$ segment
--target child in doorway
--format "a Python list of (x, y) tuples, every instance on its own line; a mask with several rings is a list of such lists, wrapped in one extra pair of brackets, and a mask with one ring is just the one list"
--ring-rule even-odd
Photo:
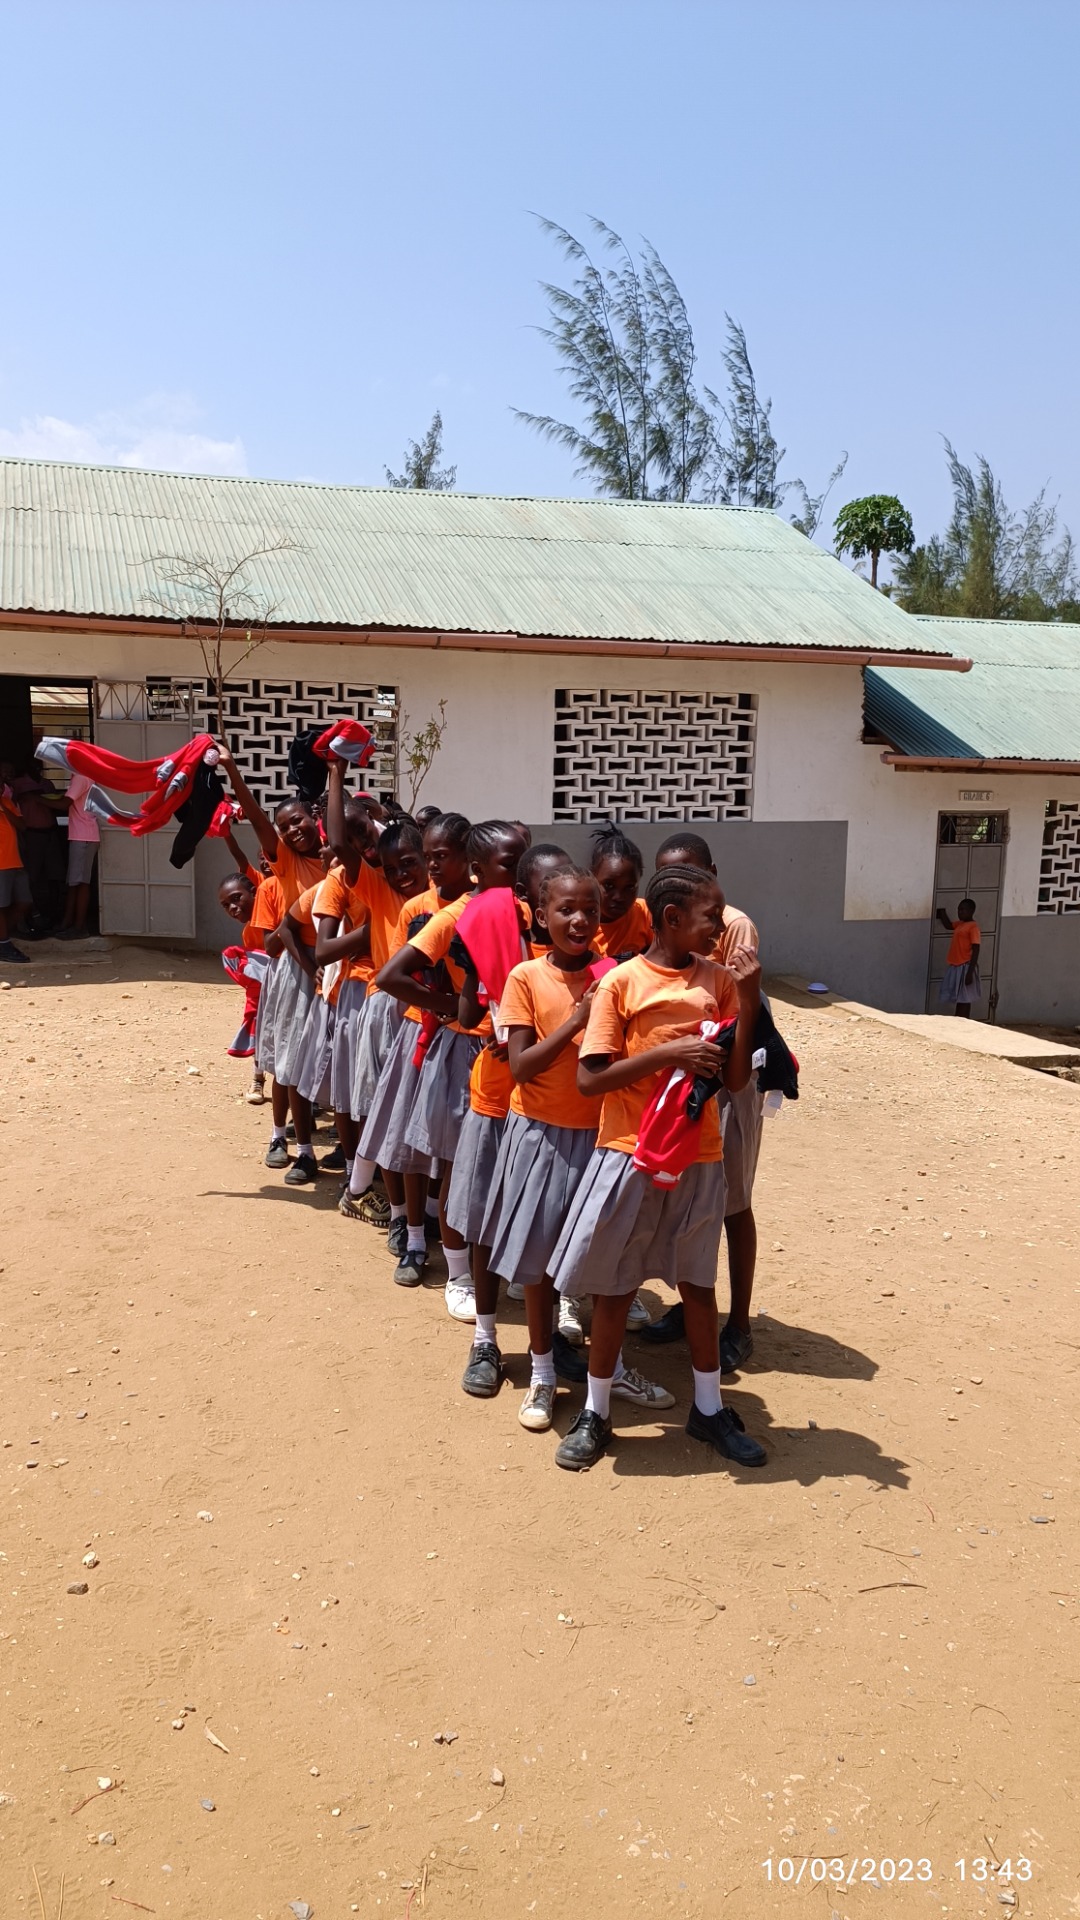
[(0, 786), (0, 962), (7, 964), (25, 964), (29, 958), (11, 941), (10, 934), (22, 926), (30, 910), (31, 894), (28, 877), (22, 863), (17, 834), (19, 814), (10, 797), (10, 788)]
[(943, 1003), (953, 1003), (955, 1016), (971, 1018), (971, 1004), (981, 999), (981, 979), (979, 969), (981, 934), (975, 920), (976, 902), (966, 897), (958, 903), (956, 922), (952, 920), (942, 907), (937, 910), (937, 919), (952, 935), (946, 958), (946, 966), (939, 990), (939, 1000)]
[[(582, 1178), (549, 1269), (559, 1293), (594, 1296), (587, 1403), (556, 1452), (556, 1464), (571, 1471), (587, 1470), (601, 1457), (612, 1439), (609, 1402), (630, 1305), (644, 1279), (661, 1276), (682, 1294), (695, 1391), (686, 1432), (746, 1467), (763, 1465), (767, 1455), (721, 1400), (716, 1271), (724, 1208), (724, 1178), (719, 1115), (713, 1099), (705, 1100), (693, 1163), (673, 1186), (659, 1187), (633, 1165), (641, 1124), (651, 1097), (674, 1068), (707, 1079), (720, 1077), (731, 1092), (742, 1089), (750, 1078), (754, 1028), (760, 1004), (760, 965), (750, 948), (736, 949), (726, 968), (700, 957), (714, 949), (722, 926), (723, 899), (715, 878), (699, 867), (671, 866), (653, 875), (645, 895), (655, 934), (646, 953), (617, 968), (600, 981), (580, 1049), (578, 1089), (601, 1099), (597, 1148)], [(724, 1052), (701, 1034), (704, 1022), (723, 1023), (737, 1021), (731, 1047)]]

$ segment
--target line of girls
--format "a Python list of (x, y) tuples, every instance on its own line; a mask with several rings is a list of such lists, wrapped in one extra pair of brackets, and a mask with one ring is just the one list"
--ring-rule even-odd
[[(642, 855), (616, 826), (596, 833), (590, 872), (555, 845), (530, 846), (527, 828), (509, 820), (471, 824), (454, 812), (378, 825), (366, 803), (346, 795), (342, 765), (330, 765), (324, 849), (316, 820), (301, 801), (285, 801), (270, 821), (224, 751), (221, 763), (259, 840), (271, 877), (231, 874), (221, 886), (222, 904), (274, 958), (256, 1026), (256, 1067), (273, 1074), (273, 1131), (267, 1165), (283, 1167), (289, 1184), (313, 1184), (320, 1172), (312, 1147), (313, 1106), (321, 1097), (333, 1107), (345, 1177), (339, 1211), (385, 1229), (397, 1285), (422, 1285), (432, 1239), (442, 1240), (447, 1311), (474, 1326), (462, 1387), (473, 1398), (495, 1397), (504, 1374), (496, 1333), (500, 1281), (526, 1305), (532, 1377), (517, 1418), (531, 1432), (552, 1427), (558, 1378), (586, 1383), (586, 1401), (554, 1455), (561, 1468), (587, 1470), (611, 1444), (613, 1399), (661, 1411), (675, 1398), (622, 1359), (625, 1330), (689, 1343), (694, 1392), (687, 1433), (744, 1467), (764, 1464), (765, 1452), (721, 1399), (720, 1374), (734, 1372), (751, 1350), (745, 1248), (728, 1228), (733, 1310), (721, 1331), (714, 1284), (725, 1211), (724, 1148), (717, 1102), (707, 1103), (695, 1162), (672, 1189), (655, 1186), (632, 1166), (641, 1117), (659, 1080), (675, 1068), (724, 1080), (728, 1143), (738, 1140), (737, 1110), (744, 1112), (738, 1215), (748, 1213), (761, 1105), (749, 1082), (760, 978), (753, 924), (725, 903), (706, 842), (692, 832), (673, 834), (641, 899)], [(525, 958), (511, 970), (499, 1002), (497, 1036), (456, 925), (473, 895), (491, 888), (515, 889)], [(652, 1277), (676, 1286), (681, 1303), (653, 1324), (638, 1289)], [(702, 1022), (736, 1020), (735, 1039), (725, 1053), (701, 1037)], [(296, 1159), (285, 1144), (288, 1111), (295, 1127)], [(617, 964), (598, 980), (593, 962), (603, 957)], [(591, 1300), (588, 1363), (580, 1350)]]

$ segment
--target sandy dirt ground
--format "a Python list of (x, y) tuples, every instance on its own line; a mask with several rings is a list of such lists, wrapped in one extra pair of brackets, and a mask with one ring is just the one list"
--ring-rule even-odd
[[(621, 1407), (613, 1452), (587, 1477), (554, 1468), (555, 1435), (529, 1436), (515, 1422), (528, 1364), (521, 1308), (506, 1310), (510, 1379), (495, 1402), (470, 1402), (458, 1388), (469, 1333), (444, 1313), (440, 1273), (419, 1293), (396, 1290), (383, 1241), (335, 1213), (335, 1182), (293, 1191), (262, 1166), (270, 1113), (242, 1103), (248, 1069), (224, 1056), (240, 1000), (209, 962), (131, 950), (37, 967), (0, 998), (3, 1170), (0, 1506), (0, 1917), (58, 1920), (89, 1920), (147, 1912), (187, 1920), (349, 1916), (792, 1916), (1080, 1914), (1078, 1461), (1080, 1088), (830, 1011), (783, 1008), (781, 1024), (802, 1060), (804, 1098), (767, 1132), (757, 1196), (762, 1246), (754, 1359), (729, 1396), (771, 1452), (764, 1472), (732, 1471), (684, 1437), (689, 1363), (682, 1348), (627, 1350), (680, 1396), (659, 1421)], [(578, 1395), (559, 1397), (563, 1431)]]

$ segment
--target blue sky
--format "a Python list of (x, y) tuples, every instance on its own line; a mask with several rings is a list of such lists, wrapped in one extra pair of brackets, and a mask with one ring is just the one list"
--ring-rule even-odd
[(583, 230), (589, 212), (655, 244), (682, 288), (694, 320), (705, 379), (717, 382), (725, 310), (741, 319), (788, 458), (784, 471), (817, 482), (845, 447), (851, 459), (835, 503), (870, 490), (899, 493), (924, 537), (944, 520), (949, 500), (939, 434), (991, 459), (1016, 505), (1047, 481), (1080, 536), (1076, 356), (1078, 7), (1045, 1), (939, 0), (935, 3), (689, 0), (533, 0), (533, 4), (202, 0), (42, 0), (4, 9), (4, 297), (0, 305), (0, 451), (376, 485), (439, 406), (460, 488), (490, 492), (583, 493), (568, 458), (513, 420), (510, 407), (563, 412), (567, 403), (535, 325), (544, 318), (538, 280), (559, 268), (529, 209)]

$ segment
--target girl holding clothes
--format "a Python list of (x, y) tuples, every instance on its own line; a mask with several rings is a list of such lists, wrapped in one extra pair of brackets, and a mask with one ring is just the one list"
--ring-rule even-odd
[[(655, 933), (647, 952), (610, 972), (598, 985), (580, 1047), (578, 1092), (600, 1101), (598, 1145), (582, 1177), (550, 1267), (556, 1289), (572, 1297), (594, 1294), (587, 1403), (556, 1452), (557, 1465), (573, 1471), (590, 1468), (613, 1439), (609, 1404), (629, 1307), (641, 1282), (656, 1276), (677, 1287), (682, 1297), (695, 1391), (686, 1431), (726, 1457), (746, 1466), (762, 1466), (766, 1454), (721, 1400), (716, 1275), (724, 1208), (724, 1179), (718, 1107), (713, 1099), (706, 1100), (693, 1163), (674, 1186), (659, 1187), (635, 1168), (633, 1158), (646, 1105), (673, 1069), (722, 1081), (732, 1092), (743, 1088), (750, 1078), (754, 1027), (760, 1003), (760, 964), (750, 948), (735, 950), (726, 968), (704, 959), (721, 935), (723, 900), (714, 876), (700, 868), (671, 866), (653, 875), (645, 897)], [(723, 1052), (701, 1036), (702, 1023), (734, 1020), (738, 1021), (731, 1048)]]

